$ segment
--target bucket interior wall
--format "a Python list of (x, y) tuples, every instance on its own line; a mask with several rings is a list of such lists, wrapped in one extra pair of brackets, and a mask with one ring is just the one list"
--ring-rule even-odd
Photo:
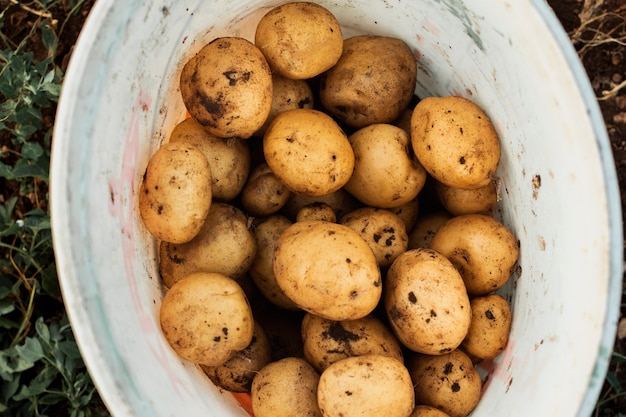
[[(481, 402), (471, 416), (586, 416), (600, 388), (610, 352), (603, 343), (610, 339), (618, 302), (611, 294), (620, 260), (614, 246), (621, 235), (615, 229), (614, 179), (607, 172), (597, 108), (591, 107), (581, 68), (571, 66), (573, 52), (564, 49), (557, 23), (542, 1), (488, 2), (481, 0), (366, 0), (318, 1), (340, 19), (345, 37), (365, 33), (399, 37), (412, 48), (418, 63), (417, 96), (461, 95), (478, 103), (491, 118), (502, 141), (502, 158), (498, 176), (501, 197), (497, 215), (519, 239), (521, 252), (517, 269), (501, 293), (511, 302), (514, 316), (510, 341), (504, 353), (481, 369), (487, 379)], [(67, 307), (82, 352), (107, 405), (115, 415), (152, 416), (247, 416), (230, 395), (215, 388), (199, 370), (176, 356), (162, 337), (157, 316), (162, 295), (157, 266), (157, 243), (145, 230), (137, 211), (137, 191), (149, 158), (185, 114), (177, 83), (182, 64), (206, 43), (218, 36), (240, 36), (253, 40), (256, 21), (278, 1), (181, 1), (161, 3), (146, 0), (131, 2), (100, 0), (92, 11), (79, 42), (66, 78), (55, 134), (51, 193), (57, 262)]]

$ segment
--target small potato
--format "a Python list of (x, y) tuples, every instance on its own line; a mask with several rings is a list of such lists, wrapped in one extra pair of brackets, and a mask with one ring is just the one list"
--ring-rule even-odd
[(337, 221), (336, 215), (333, 209), (328, 205), (324, 203), (311, 203), (313, 204), (306, 205), (299, 210), (296, 216), (296, 221), (315, 220), (333, 222)]
[(140, 215), (144, 224), (150, 233), (159, 240), (177, 243), (187, 242), (194, 238), (200, 230), (207, 216), (212, 203), (211, 172), (209, 163), (200, 150), (190, 144), (184, 143), (169, 143), (160, 147), (149, 160), (141, 185), (138, 200)]
[(275, 174), (294, 192), (312, 196), (322, 196), (336, 191), (344, 186), (349, 180), (354, 168), (354, 152), (344, 132), (332, 118), (324, 113), (311, 109), (296, 109), (283, 112), (276, 116), (268, 128), (263, 140), (263, 150), (267, 163)]
[(381, 208), (391, 208), (403, 205), (415, 199), (426, 182), (426, 172), (419, 162), (414, 158), (410, 146), (410, 137), (405, 131), (398, 127), (388, 124), (375, 124), (362, 128), (348, 137), (354, 151), (355, 159), (354, 172), (344, 188), (365, 205)]
[(261, 51), (252, 43), (246, 39), (235, 37), (223, 37), (215, 39), (205, 46), (193, 57), (185, 63), (180, 76), (180, 89), (183, 101), (190, 115), (215, 136), (227, 138), (236, 137), (246, 139), (253, 135), (264, 123), (268, 116), (271, 106), (273, 87), (270, 68)]
[(217, 272), (233, 278), (245, 273), (253, 261), (257, 249), (255, 239), (248, 227), (247, 218), (243, 212), (230, 204), (214, 202), (212, 205), (206, 220), (200, 231), (195, 238), (186, 243), (180, 244), (161, 242), (159, 253), (159, 270), (164, 284), (169, 287), (186, 275), (198, 271)]
[(458, 347), (466, 336), (471, 320), (470, 302), (461, 276), (449, 260), (439, 253), (428, 249), (415, 249), (403, 253), (394, 262), (387, 273), (384, 300), (384, 306), (395, 334), (403, 345), (416, 352), (433, 355), (438, 355), (450, 352)]
[(374, 254), (366, 241), (362, 239), (358, 233), (346, 226), (334, 223), (319, 221), (304, 221), (295, 223), (284, 231), (277, 242), (274, 257), (273, 267), (277, 282), (286, 295), (304, 310), (331, 320), (352, 320), (366, 316), (374, 310), (380, 300), (382, 289), (381, 275)]
[(414, 227), (419, 216), (420, 208), (419, 198), (416, 198), (400, 206), (387, 209), (400, 217), (405, 224), (405, 228), (408, 234)]
[(409, 373), (402, 361), (386, 356), (370, 354), (351, 357), (336, 362), (329, 366), (321, 375), (318, 388), (318, 403), (323, 415), (327, 417), (362, 416), (409, 417), (414, 407), (414, 391)]
[(290, 2), (274, 8), (262, 17), (257, 26), (255, 36), (255, 43), (266, 57), (273, 71), (292, 79), (307, 79), (312, 78), (331, 68), (338, 61), (343, 49), (343, 38), (341, 28), (338, 21), (332, 13), (322, 6), (309, 2)]
[(287, 202), (281, 211), (284, 215), (293, 221), (296, 221), (298, 212), (305, 206), (313, 204), (325, 204), (331, 207), (335, 213), (335, 218), (341, 218), (344, 214), (362, 206), (354, 197), (342, 188), (334, 192), (323, 196), (314, 197), (296, 193), (291, 194)]
[(372, 124), (393, 122), (409, 104), (413, 97), (416, 84), (416, 76), (417, 70), (415, 58), (409, 46), (402, 40), (383, 36), (361, 35), (349, 38), (344, 41), (343, 52), (338, 62), (322, 76), (320, 91), (320, 101), (329, 113), (347, 125), (358, 129)]
[(482, 187), (469, 190), (451, 187), (441, 183), (436, 182), (435, 186), (437, 194), (443, 206), (448, 212), (454, 216), (469, 214), (476, 214), (493, 215), (496, 207), (498, 197), (495, 180)]
[(428, 173), (438, 181), (451, 187), (466, 189), (473, 189), (483, 187), (493, 181), (500, 158), (500, 144), (498, 136), (490, 120), (480, 107), (468, 99), (454, 96), (445, 97), (429, 97), (421, 100), (414, 109), (411, 121), (411, 141), (415, 154)]
[(449, 220), (452, 216), (446, 211), (435, 211), (437, 212), (427, 213), (418, 218), (413, 229), (409, 234), (408, 249), (424, 248), (428, 248), (433, 237), (439, 228)]
[(399, 255), (406, 251), (408, 244), (408, 236), (406, 232), (405, 224), (399, 216), (388, 210), (380, 209), (369, 207), (364, 207), (346, 214), (341, 219), (340, 223), (351, 228), (361, 236), (368, 244), (372, 250), (380, 267), (384, 269), (390, 266)]
[(479, 214), (471, 214), (454, 217), (440, 227), (430, 242), (430, 248), (441, 253), (449, 259), (459, 271), (465, 283), (468, 293), (475, 296), (485, 295), (502, 287), (509, 279), (515, 267), (519, 254), (519, 245), (515, 237), (507, 227), (492, 217)]
[(425, 405), (417, 405), (414, 409), (410, 417), (451, 417), (447, 413), (434, 407), (429, 406)]
[(231, 392), (250, 392), (253, 379), (258, 371), (271, 362), (271, 349), (269, 341), (264, 331), (260, 325), (255, 322), (253, 336), (249, 345), (244, 349), (235, 353), (231, 358), (222, 364), (217, 366), (207, 366), (201, 365), (201, 368), (215, 385)]
[(200, 365), (215, 366), (223, 364), (237, 352), (246, 348), (252, 340), (254, 329), (254, 322), (251, 309), (241, 287), (233, 280), (221, 274), (200, 272), (186, 276), (170, 288), (164, 296), (160, 309), (160, 321), (164, 336), (176, 353), (183, 358)]
[(469, 357), (458, 349), (442, 355), (427, 355), (417, 354), (407, 359), (407, 364), (415, 389), (415, 399), (417, 404), (429, 405), (445, 412), (451, 417), (467, 417), (478, 403), (480, 399), (482, 384), (479, 374)]
[(241, 191), (248, 177), (250, 169), (250, 151), (245, 141), (238, 138), (221, 138), (211, 134), (205, 128), (192, 118), (188, 118), (176, 125), (170, 135), (169, 142), (186, 142), (194, 145), (205, 155), (211, 168), (212, 180), (212, 195), (214, 200), (226, 202), (235, 198)]
[(265, 219), (254, 227), (253, 232), (256, 242), (257, 249), (256, 254), (248, 272), (253, 281), (265, 298), (277, 306), (289, 310), (299, 310), (298, 306), (288, 297), (284, 293), (276, 281), (273, 269), (273, 256), (279, 236), (293, 223), (286, 218), (278, 215), (274, 215)]
[(394, 358), (401, 362), (404, 360), (401, 346), (392, 331), (373, 315), (369, 315), (360, 319), (343, 321), (332, 321), (307, 313), (302, 322), (302, 335), (305, 359), (315, 367), (320, 373), (332, 364), (344, 358), (369, 354), (377, 354)]
[(243, 208), (247, 211), (249, 215), (262, 217), (272, 215), (281, 209), (286, 203), (291, 193), (287, 187), (274, 173), (267, 164), (261, 163), (254, 168), (243, 189), (241, 196), (241, 203)]
[(254, 135), (263, 136), (267, 128), (276, 115), (285, 111), (300, 108), (313, 108), (314, 102), (314, 96), (310, 86), (306, 80), (296, 80), (283, 77), (276, 73), (272, 73), (273, 90), (272, 103), (269, 115), (265, 123)]
[(471, 357), (482, 359), (492, 359), (499, 355), (506, 347), (509, 337), (512, 320), (511, 310), (508, 301), (498, 294), (491, 294), (486, 296), (473, 298), (471, 302), (472, 316), (471, 324), (467, 335), (462, 344), (462, 349)]
[(270, 363), (260, 370), (252, 382), (251, 395), (252, 406), (255, 417), (291, 417), (295, 416), (308, 417), (322, 417), (318, 404), (317, 390), (320, 376), (316, 370), (303, 359), (291, 357)]

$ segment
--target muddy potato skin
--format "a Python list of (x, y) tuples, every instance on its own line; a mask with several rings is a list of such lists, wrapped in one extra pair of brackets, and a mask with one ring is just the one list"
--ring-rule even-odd
[(322, 73), (334, 65), (341, 55), (343, 48), (343, 37), (339, 23), (333, 14), (322, 6), (308, 2), (290, 2), (274, 8), (261, 18), (257, 26), (255, 36), (255, 43), (266, 57), (273, 71), (287, 78), (302, 80), (312, 78)]
[(335, 211), (328, 205), (324, 203), (313, 203), (304, 206), (299, 210), (296, 216), (296, 221), (315, 220), (325, 221), (330, 222), (337, 222)]
[(429, 406), (425, 405), (417, 405), (414, 409), (410, 416), (411, 417), (451, 417), (447, 413), (434, 407)]
[(413, 229), (409, 234), (408, 249), (424, 248), (428, 248), (433, 237), (441, 226), (451, 219), (452, 215), (446, 211), (436, 211), (434, 212), (426, 213), (418, 218)]
[(320, 91), (320, 101), (333, 116), (350, 126), (358, 129), (372, 124), (383, 123), (392, 123), (408, 105), (412, 99), (416, 83), (416, 63), (411, 49), (402, 40), (388, 37), (369, 35), (361, 35), (345, 39), (342, 56), (337, 63), (323, 75)]
[(291, 192), (287, 187), (274, 173), (266, 163), (261, 163), (253, 169), (241, 193), (241, 202), (242, 206), (250, 215), (262, 217), (272, 215), (281, 209), (286, 203), (290, 196)]
[(492, 359), (499, 355), (505, 348), (508, 341), (512, 320), (512, 316), (510, 306), (507, 300), (498, 294), (491, 294), (486, 296), (473, 298), (471, 302), (472, 316), (472, 321), (467, 335), (462, 344), (462, 349), (471, 357), (482, 359)]
[(188, 242), (198, 233), (207, 216), (212, 202), (211, 179), (211, 173), (210, 166), (205, 156), (193, 145), (185, 143), (168, 144), (160, 147), (149, 160), (140, 188), (138, 201), (140, 214), (144, 224), (150, 233), (159, 240), (177, 243)]
[(411, 121), (411, 143), (416, 156), (427, 171), (438, 181), (451, 187), (466, 189), (472, 189), (485, 186), (493, 180), (500, 158), (500, 144), (498, 136), (490, 120), (481, 108), (468, 99), (454, 96), (428, 97), (420, 101), (413, 110)]
[(358, 234), (348, 227), (335, 223), (320, 221), (304, 221), (295, 223), (284, 231), (277, 242), (273, 263), (273, 267), (277, 282), (286, 295), (303, 310), (331, 320), (348, 320), (361, 318), (373, 311), (381, 297), (382, 289), (381, 275), (374, 255), (368, 244)]
[(414, 392), (409, 373), (402, 361), (386, 356), (371, 354), (348, 358), (338, 361), (329, 366), (321, 375), (318, 388), (318, 402), (323, 417), (364, 416), (409, 417), (414, 407)]
[(193, 57), (187, 61), (182, 69), (180, 77), (180, 88), (183, 101), (190, 115), (215, 136), (227, 138), (238, 137), (245, 139), (253, 135), (263, 124), (268, 116), (271, 107), (272, 93), (272, 82), (270, 68), (261, 51), (252, 43), (242, 38), (232, 37), (223, 37), (215, 39), (205, 46)]
[(276, 281), (273, 269), (273, 256), (279, 236), (293, 223), (285, 217), (278, 215), (274, 215), (267, 218), (256, 225), (253, 231), (257, 246), (256, 254), (252, 263), (249, 269), (249, 274), (253, 281), (265, 298), (277, 306), (289, 310), (299, 310), (298, 306), (288, 297), (284, 293)]
[(270, 363), (260, 370), (252, 382), (251, 395), (252, 406), (255, 417), (289, 417), (293, 416), (312, 417), (322, 417), (318, 404), (317, 389), (320, 376), (316, 370), (302, 358), (289, 357)]
[(476, 406), (480, 399), (482, 384), (480, 377), (470, 358), (463, 352), (458, 349), (443, 355), (426, 355), (416, 354), (407, 359), (407, 364), (415, 389), (415, 399), (417, 404), (429, 405), (445, 412), (451, 417), (467, 417)]
[(381, 321), (373, 315), (369, 315), (360, 319), (343, 321), (334, 321), (326, 319), (307, 313), (302, 321), (302, 336), (304, 347), (304, 357), (310, 363), (321, 373), (332, 364), (344, 358), (369, 354), (377, 354), (394, 358), (399, 361), (403, 362), (403, 355), (401, 346), (392, 331)]
[(248, 228), (247, 217), (242, 211), (230, 204), (216, 202), (211, 205), (209, 213), (200, 231), (191, 241), (181, 244), (175, 244), (167, 242), (161, 242), (159, 250), (159, 270), (163, 283), (169, 287), (186, 275), (198, 271), (217, 272), (233, 278), (245, 273), (253, 261), (256, 251), (256, 240)]
[(262, 327), (255, 321), (253, 336), (250, 344), (244, 349), (238, 352), (221, 365), (215, 366), (207, 366), (201, 365), (202, 369), (211, 380), (217, 386), (232, 392), (250, 392), (253, 379), (258, 371), (271, 362), (272, 355), (269, 341)]
[(354, 153), (346, 135), (336, 122), (329, 116), (319, 111), (311, 109), (296, 109), (281, 113), (276, 116), (268, 128), (263, 139), (263, 150), (267, 163), (275, 174), (285, 183), (290, 190), (310, 196), (322, 196), (336, 191), (343, 187), (349, 180), (354, 168)]
[(478, 188), (469, 190), (452, 187), (446, 185), (438, 182), (435, 183), (435, 189), (440, 201), (445, 209), (454, 216), (469, 214), (476, 214), (493, 215), (496, 207), (498, 197), (497, 194), (497, 189), (495, 181), (491, 181), (485, 186)]
[(342, 188), (334, 192), (323, 196), (314, 197), (296, 193), (291, 194), (287, 202), (280, 212), (293, 221), (296, 221), (298, 213), (303, 207), (314, 204), (324, 204), (330, 206), (334, 212), (336, 218), (340, 218), (346, 213), (362, 206), (349, 192)]
[(340, 223), (351, 228), (356, 232), (368, 243), (374, 254), (378, 263), (381, 268), (388, 268), (399, 255), (406, 251), (408, 244), (408, 237), (405, 225), (401, 218), (389, 210), (379, 209), (371, 207), (364, 207), (346, 214), (342, 218)]
[(461, 273), (469, 294), (476, 296), (485, 295), (500, 288), (507, 282), (515, 267), (519, 253), (519, 246), (516, 238), (508, 228), (492, 217), (479, 214), (469, 214), (454, 217), (440, 227), (431, 240), (429, 247), (441, 253), (449, 259)]
[(389, 268), (386, 278), (384, 302), (385, 310), (395, 334), (403, 345), (416, 352), (433, 355), (440, 355), (456, 349), (466, 336), (471, 320), (470, 302), (462, 278), (453, 265), (441, 254), (429, 249), (414, 249), (401, 254)]
[(419, 198), (416, 198), (400, 206), (388, 209), (390, 211), (394, 213), (400, 217), (405, 224), (405, 228), (408, 234), (413, 230), (418, 219), (420, 213), (420, 209)]
[(172, 286), (163, 298), (160, 310), (160, 323), (165, 338), (176, 353), (183, 358), (200, 365), (217, 366), (231, 358), (236, 352), (246, 348), (252, 340), (254, 328), (252, 312), (242, 289), (235, 281), (221, 274), (199, 272), (189, 275)]
[(349, 136), (349, 140), (354, 150), (355, 158), (355, 165), (353, 174), (345, 186), (345, 189), (366, 205), (381, 208), (391, 208), (400, 206), (407, 203), (416, 198), (426, 181), (426, 172), (419, 162), (414, 157), (410, 148), (410, 137), (405, 131), (398, 127), (388, 124), (374, 124), (363, 128)]
[(175, 126), (170, 135), (169, 142), (187, 142), (197, 147), (206, 157), (211, 168), (212, 180), (212, 195), (214, 200), (227, 202), (235, 198), (242, 190), (250, 171), (250, 151), (245, 141), (238, 138), (221, 138), (211, 134), (205, 128), (192, 118), (187, 118)]

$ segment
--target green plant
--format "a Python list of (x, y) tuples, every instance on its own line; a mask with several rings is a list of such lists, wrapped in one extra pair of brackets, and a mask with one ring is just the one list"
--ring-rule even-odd
[[(10, 416), (96, 416), (108, 414), (100, 399), (83, 362), (65, 313), (56, 274), (47, 201), (52, 122), (64, 75), (59, 62), (62, 58), (59, 44), (66, 24), (77, 17), (85, 1), (38, 0), (27, 3), (13, 0), (1, 2), (0, 23), (0, 183), (0, 414)], [(19, 28), (10, 24), (19, 22)]]

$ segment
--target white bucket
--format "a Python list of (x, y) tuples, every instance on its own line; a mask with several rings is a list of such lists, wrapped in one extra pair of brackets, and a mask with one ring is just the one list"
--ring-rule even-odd
[[(621, 294), (622, 238), (620, 199), (610, 147), (599, 109), (581, 64), (554, 15), (543, 0), (489, 1), (479, 0), (320, 0), (342, 23), (346, 36), (366, 32), (403, 38), (412, 48), (418, 61), (418, 96), (457, 94), (467, 96), (483, 107), (494, 122), (502, 141), (500, 214), (522, 244), (518, 269), (503, 292), (512, 302), (514, 316), (510, 344), (490, 370), (482, 400), (471, 416), (586, 416), (591, 413), (604, 379), (612, 349)], [(182, 63), (213, 37), (225, 35), (252, 38), (257, 20), (278, 0), (180, 0), (167, 2), (98, 0), (77, 44), (65, 81), (55, 129), (51, 175), (51, 203), (54, 241), (62, 290), (75, 335), (95, 383), (111, 412), (117, 416), (247, 416), (230, 394), (217, 390), (197, 368), (175, 356), (161, 335), (157, 314), (162, 294), (157, 271), (156, 246), (137, 215), (137, 191), (149, 157), (185, 113), (176, 84)]]

